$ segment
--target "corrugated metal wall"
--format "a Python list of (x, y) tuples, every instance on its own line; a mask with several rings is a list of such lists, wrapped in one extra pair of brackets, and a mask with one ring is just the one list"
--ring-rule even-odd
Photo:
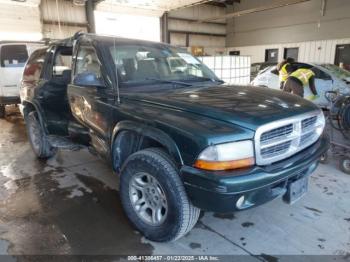
[(204, 52), (209, 55), (213, 55), (222, 53), (225, 51), (226, 33), (226, 21), (217, 21), (214, 23), (199, 23), (194, 21), (208, 17), (217, 16), (226, 14), (226, 8), (210, 5), (198, 5), (169, 12), (168, 19), (169, 39), (171, 44), (183, 47), (188, 47), (190, 51), (190, 46), (199, 46), (204, 47)]
[[(330, 39), (340, 39), (349, 37), (350, 18), (349, 14), (350, 6), (350, 0), (330, 0), (326, 1), (325, 9), (322, 10), (322, 0), (310, 0), (310, 1), (288, 6), (240, 16), (229, 20), (227, 30), (227, 47), (238, 46), (266, 45), (277, 43), (288, 43), (301, 42)], [(266, 6), (280, 1), (274, 0), (243, 0), (245, 1), (234, 2), (233, 11), (239, 11), (257, 7)]]
[(328, 63), (334, 63), (335, 57), (336, 45), (343, 44), (350, 44), (350, 38), (346, 38), (342, 39), (338, 39), (315, 41), (299, 42), (295, 43), (277, 44), (267, 45), (249, 46), (235, 47), (231, 48), (227, 48), (227, 52), (235, 50), (240, 51), (240, 54), (243, 55), (251, 56), (251, 63), (264, 62), (265, 58), (265, 50), (277, 48), (279, 51), (278, 57), (278, 61), (283, 60), (284, 48), (290, 48), (297, 47), (299, 48), (298, 61), (303, 62)]
[(44, 37), (55, 39), (60, 38), (65, 38), (70, 36), (78, 31), (86, 31), (87, 25), (85, 11), (85, 6), (78, 6), (73, 4), (72, 1), (52, 0), (42, 0), (40, 8), (41, 8), (41, 14), (43, 26), (43, 33)]

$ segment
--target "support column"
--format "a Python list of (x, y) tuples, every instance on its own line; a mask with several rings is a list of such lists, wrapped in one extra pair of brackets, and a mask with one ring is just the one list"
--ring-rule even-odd
[(166, 43), (170, 43), (170, 36), (168, 28), (168, 12), (165, 12), (161, 18), (161, 41)]
[(88, 24), (87, 29), (88, 33), (96, 33), (95, 23), (94, 12), (94, 1), (92, 0), (87, 0), (85, 4), (86, 16), (87, 22)]

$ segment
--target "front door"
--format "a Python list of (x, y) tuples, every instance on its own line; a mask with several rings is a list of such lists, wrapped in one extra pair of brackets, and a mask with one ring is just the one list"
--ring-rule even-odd
[(95, 48), (90, 45), (80, 45), (76, 55), (72, 84), (68, 85), (68, 96), (71, 110), (74, 117), (89, 129), (92, 144), (99, 153), (105, 154), (108, 150), (108, 142), (113, 114), (114, 98), (112, 87), (107, 84), (103, 68)]

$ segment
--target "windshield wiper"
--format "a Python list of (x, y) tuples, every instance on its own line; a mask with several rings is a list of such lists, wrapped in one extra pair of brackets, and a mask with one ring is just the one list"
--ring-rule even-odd
[(195, 80), (208, 81), (215, 82), (224, 83), (224, 81), (219, 79), (215, 79), (207, 77), (203, 77), (195, 76), (190, 78), (184, 79), (186, 80)]
[(192, 84), (179, 81), (170, 80), (166, 80), (158, 78), (146, 78), (146, 80), (159, 81), (159, 82), (170, 83), (180, 85), (188, 86), (192, 86)]

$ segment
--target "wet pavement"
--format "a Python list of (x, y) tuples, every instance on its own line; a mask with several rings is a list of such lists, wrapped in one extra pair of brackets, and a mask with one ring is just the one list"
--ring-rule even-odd
[(77, 152), (61, 151), (51, 160), (41, 161), (35, 158), (27, 140), (24, 123), (16, 108), (11, 108), (5, 120), (0, 120), (0, 254), (19, 255), (49, 255), (66, 254), (89, 255), (181, 254), (186, 255), (214, 255), (231, 254), (251, 256), (252, 261), (259, 260), (276, 261), (276, 257), (287, 254), (302, 254), (350, 256), (350, 176), (339, 172), (333, 159), (330, 164), (320, 166), (310, 179), (310, 188), (307, 195), (292, 206), (283, 203), (281, 199), (277, 199), (265, 205), (249, 210), (232, 214), (203, 213), (197, 225), (187, 236), (173, 243), (154, 243), (147, 240), (134, 230), (127, 220), (122, 210), (117, 189), (118, 185), (117, 177), (105, 162), (83, 150)]

